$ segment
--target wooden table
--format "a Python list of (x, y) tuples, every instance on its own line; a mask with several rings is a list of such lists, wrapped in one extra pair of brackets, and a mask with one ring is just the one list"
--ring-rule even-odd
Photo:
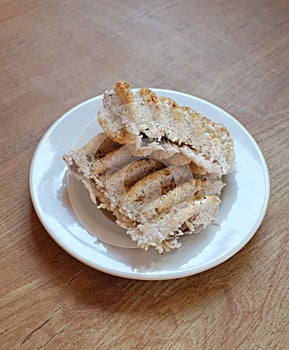
[[(1, 209), (0, 246), (0, 349), (26, 349), (288, 349), (289, 335), (288, 259), (289, 159), (289, 0), (265, 1), (258, 0), (231, 1), (227, 0), (185, 1), (62, 1), (2, 0), (0, 4), (0, 104), (1, 166), (0, 205)], [(49, 126), (68, 109), (89, 98), (100, 94), (121, 79), (128, 81), (133, 87), (150, 86), (182, 91), (206, 99), (226, 110), (242, 123), (257, 141), (267, 161), (271, 180), (271, 195), (267, 213), (262, 224), (252, 239), (240, 252), (224, 263), (205, 272), (185, 278), (163, 281), (141, 281), (115, 277), (90, 268), (73, 258), (59, 247), (46, 232), (34, 211), (29, 192), (29, 169), (36, 146)]]

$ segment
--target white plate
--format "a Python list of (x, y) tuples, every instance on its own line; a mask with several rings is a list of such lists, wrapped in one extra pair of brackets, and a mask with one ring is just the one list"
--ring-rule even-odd
[[(270, 186), (269, 176), (265, 160), (258, 146), (252, 137), (242, 125), (226, 112), (212, 104), (199, 98), (178, 92), (160, 89), (153, 89), (157, 94), (171, 97), (181, 105), (189, 106), (213, 120), (224, 124), (230, 131), (235, 143), (237, 173), (225, 176), (226, 186), (222, 193), (222, 203), (218, 214), (219, 224), (210, 226), (198, 234), (181, 238), (182, 247), (160, 256), (155, 250), (145, 251), (138, 249), (121, 248), (104, 243), (88, 232), (78, 221), (71, 206), (67, 191), (66, 176), (66, 166), (61, 156), (74, 146), (82, 131), (91, 121), (95, 127), (91, 132), (85, 133), (86, 141), (92, 136), (102, 131), (96, 120), (97, 116), (97, 111), (102, 102), (102, 96), (98, 96), (82, 103), (66, 113), (51, 126), (42, 139), (36, 150), (32, 161), (30, 173), (30, 189), (32, 201), (39, 218), (50, 235), (61, 247), (78, 260), (96, 269), (110, 274), (134, 279), (153, 280), (177, 278), (195, 274), (213, 267), (225, 261), (241, 249), (252, 237), (261, 223), (265, 214), (269, 198)], [(114, 230), (111, 221), (103, 219), (99, 224), (99, 230), (110, 232)]]

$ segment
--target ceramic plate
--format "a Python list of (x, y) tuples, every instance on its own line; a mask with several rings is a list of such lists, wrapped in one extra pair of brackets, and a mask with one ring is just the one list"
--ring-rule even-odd
[[(252, 237), (261, 223), (265, 214), (269, 198), (270, 185), (268, 172), (265, 160), (257, 144), (245, 128), (233, 117), (218, 107), (202, 99), (178, 92), (160, 89), (153, 89), (157, 94), (171, 97), (181, 105), (189, 106), (213, 120), (224, 124), (230, 132), (235, 144), (236, 164), (237, 172), (224, 177), (226, 186), (222, 192), (222, 203), (217, 217), (219, 222), (196, 234), (181, 238), (182, 247), (160, 256), (154, 249), (147, 252), (140, 249), (126, 248), (106, 243), (99, 238), (125, 233), (97, 209), (93, 208), (96, 214), (94, 218), (89, 217), (93, 228), (89, 230), (81, 224), (82, 220), (74, 213), (68, 193), (66, 165), (62, 159), (63, 154), (77, 145), (83, 144), (102, 130), (96, 120), (97, 111), (102, 102), (102, 96), (98, 96), (82, 103), (66, 113), (53, 124), (43, 137), (36, 150), (32, 161), (30, 173), (30, 189), (32, 201), (39, 218), (51, 237), (67, 252), (80, 261), (96, 269), (110, 274), (134, 279), (155, 280), (177, 278), (192, 275), (213, 267), (225, 261), (241, 249)], [(89, 205), (88, 193), (76, 183), (80, 204)], [(122, 245), (126, 246), (127, 241)]]

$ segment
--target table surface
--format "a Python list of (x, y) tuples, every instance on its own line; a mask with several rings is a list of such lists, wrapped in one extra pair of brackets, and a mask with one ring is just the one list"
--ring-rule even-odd
[[(0, 2), (0, 105), (1, 165), (0, 206), (1, 210), (0, 233), (0, 349), (267, 349), (286, 349), (289, 340), (288, 297), (288, 282), (289, 136), (289, 0), (251, 1), (208, 0), (202, 1), (77, 1), (5, 0)], [(71, 107), (112, 87), (118, 80), (126, 80), (132, 87), (149, 86), (182, 91), (210, 101), (230, 113), (246, 127), (260, 146), (268, 165), (271, 183), (271, 195), (266, 215), (255, 235), (244, 248), (226, 262), (202, 273), (180, 279), (161, 281), (141, 281), (115, 277), (90, 268), (73, 258), (56, 244), (42, 226), (34, 210), (29, 193), (29, 170), (35, 148), (48, 127)]]

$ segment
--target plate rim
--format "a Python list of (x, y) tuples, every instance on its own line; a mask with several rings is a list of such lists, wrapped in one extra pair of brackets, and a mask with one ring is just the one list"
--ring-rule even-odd
[[(257, 231), (261, 224), (265, 216), (268, 206), (270, 198), (270, 176), (266, 160), (257, 142), (246, 128), (233, 116), (218, 106), (202, 98), (190, 94), (172, 90), (159, 88), (150, 88), (157, 93), (177, 95), (192, 99), (210, 106), (233, 120), (239, 128), (243, 131), (253, 144), (256, 151), (261, 162), (265, 182), (264, 195), (264, 202), (257, 218), (250, 232), (237, 245), (226, 254), (222, 254), (215, 260), (213, 264), (209, 261), (199, 267), (195, 267), (192, 272), (192, 267), (181, 270), (167, 272), (163, 275), (158, 273), (145, 273), (132, 271), (124, 272), (92, 262), (68, 247), (51, 232), (46, 222), (40, 213), (33, 189), (33, 184), (34, 168), (39, 151), (49, 136), (57, 127), (62, 121), (69, 117), (70, 114), (86, 105), (102, 98), (103, 94), (97, 95), (79, 103), (65, 112), (51, 124), (38, 143), (33, 155), (31, 162), (29, 176), (29, 183), (30, 195), (34, 209), (41, 223), (51, 238), (65, 251), (74, 258), (88, 266), (99, 271), (112, 275), (124, 278), (140, 280), (166, 280), (186, 277), (203, 272), (225, 262), (238, 252), (250, 241)], [(133, 93), (140, 88), (133, 88)], [(122, 249), (131, 249), (129, 248), (119, 248)]]

